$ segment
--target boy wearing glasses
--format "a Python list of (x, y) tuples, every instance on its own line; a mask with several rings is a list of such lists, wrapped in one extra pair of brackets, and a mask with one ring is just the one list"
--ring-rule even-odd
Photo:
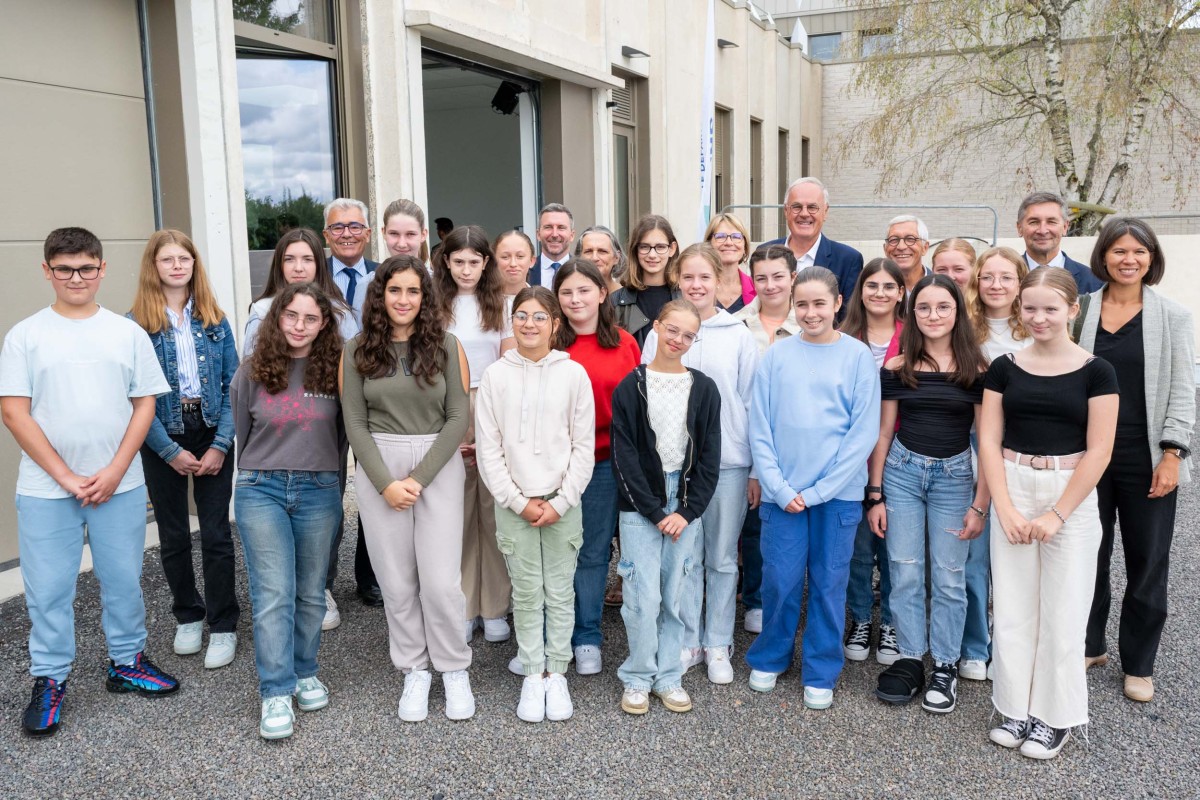
[(170, 694), (178, 689), (178, 681), (160, 670), (145, 656), (145, 610), (140, 584), (145, 538), (146, 493), (139, 451), (155, 413), (155, 396), (170, 391), (147, 335), (136, 323), (101, 307), (94, 301), (106, 268), (99, 239), (83, 228), (60, 228), (46, 238), (42, 268), (55, 293), (55, 303), (18, 323), (6, 335), (0, 357), (0, 412), (22, 451), (16, 494), (20, 559), (31, 626), (29, 645), (34, 689), (23, 719), (23, 729), (34, 737), (55, 734), (75, 653), (73, 603), (86, 529), (96, 576), (102, 587), (102, 620), (108, 647), (107, 690), (119, 693)]

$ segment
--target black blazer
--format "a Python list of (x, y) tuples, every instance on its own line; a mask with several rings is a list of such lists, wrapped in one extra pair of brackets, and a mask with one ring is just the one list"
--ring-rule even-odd
[[(839, 323), (845, 314), (858, 277), (863, 267), (863, 258), (860, 252), (849, 246), (835, 241), (823, 235), (813, 264), (832, 270), (837, 278), (842, 299), (842, 307), (837, 317)], [(786, 237), (766, 242), (760, 246), (775, 245), (786, 245)]]

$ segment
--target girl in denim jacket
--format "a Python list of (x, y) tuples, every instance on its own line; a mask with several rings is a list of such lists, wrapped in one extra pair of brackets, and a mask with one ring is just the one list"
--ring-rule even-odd
[[(142, 255), (138, 287), (129, 317), (147, 331), (172, 391), (156, 399), (156, 415), (141, 451), (149, 496), (158, 523), (163, 569), (173, 596), (173, 612), (178, 624), (173, 648), (178, 655), (196, 654), (201, 649), (204, 623), (208, 621), (210, 636), (204, 666), (217, 669), (234, 659), (240, 610), (235, 593), (235, 559), (229, 517), (233, 460), (227, 457), (234, 441), (234, 424), (230, 401), (230, 384), (239, 363), (231, 328), (210, 287), (199, 255), (188, 235), (171, 229), (154, 232)], [(198, 592), (193, 567), (187, 491), (190, 476), (200, 523), (204, 594)]]

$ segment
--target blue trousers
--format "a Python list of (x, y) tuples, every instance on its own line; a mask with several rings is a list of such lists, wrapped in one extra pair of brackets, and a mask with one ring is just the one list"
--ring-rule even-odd
[(604, 597), (611, 554), (611, 545), (617, 527), (617, 487), (609, 459), (596, 464), (590, 481), (582, 496), (583, 538), (574, 575), (575, 609), (575, 622), (571, 643), (572, 647), (590, 645), (598, 647), (602, 644), (601, 622)]
[(784, 672), (792, 662), (806, 581), (808, 588), (807, 620), (802, 641), (802, 682), (807, 687), (833, 689), (843, 666), (842, 637), (844, 633), (846, 592), (856, 529), (862, 515), (861, 502), (832, 500), (795, 514), (786, 512), (776, 504), (764, 502), (759, 510), (762, 523), (761, 549), (763, 558), (763, 630), (748, 650), (746, 660), (752, 669), (775, 673)]

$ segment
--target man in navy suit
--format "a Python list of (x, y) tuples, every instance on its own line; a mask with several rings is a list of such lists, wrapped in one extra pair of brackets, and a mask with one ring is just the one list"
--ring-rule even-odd
[(798, 270), (810, 266), (820, 266), (828, 268), (837, 276), (843, 304), (838, 316), (839, 322), (845, 312), (846, 307), (863, 264), (863, 257), (856, 249), (822, 236), (822, 228), (829, 210), (828, 191), (820, 180), (812, 177), (801, 177), (789, 186), (784, 201), (784, 211), (789, 232), (787, 237), (771, 241), (764, 244), (783, 244), (789, 247), (796, 257)]
[(1065, 203), (1059, 195), (1048, 192), (1036, 192), (1027, 196), (1020, 204), (1017, 217), (1017, 231), (1026, 244), (1025, 259), (1030, 269), (1046, 266), (1064, 267), (1073, 275), (1081, 293), (1091, 293), (1101, 288), (1104, 284), (1097, 279), (1088, 266), (1069, 258), (1061, 249), (1061, 241), (1067, 232), (1069, 213)]
[[(369, 213), (366, 205), (357, 199), (337, 198), (324, 208), (324, 236), (331, 252), (329, 263), (335, 282), (352, 308), (360, 327), (362, 310), (367, 286), (378, 264), (365, 258), (365, 251), (370, 240)], [(383, 600), (370, 561), (360, 519), (358, 526), (355, 561), (355, 574), (359, 598), (368, 606), (382, 606)], [(322, 626), (323, 630), (335, 628), (340, 622), (340, 614), (330, 592), (337, 572), (338, 551), (342, 538), (343, 526), (339, 524), (332, 548), (326, 587), (327, 610)]]
[(530, 286), (540, 285), (551, 288), (558, 268), (568, 260), (570, 247), (574, 239), (573, 216), (570, 210), (564, 205), (552, 202), (541, 209), (538, 219), (537, 237), (540, 247), (540, 254), (537, 261), (529, 271), (527, 281)]

